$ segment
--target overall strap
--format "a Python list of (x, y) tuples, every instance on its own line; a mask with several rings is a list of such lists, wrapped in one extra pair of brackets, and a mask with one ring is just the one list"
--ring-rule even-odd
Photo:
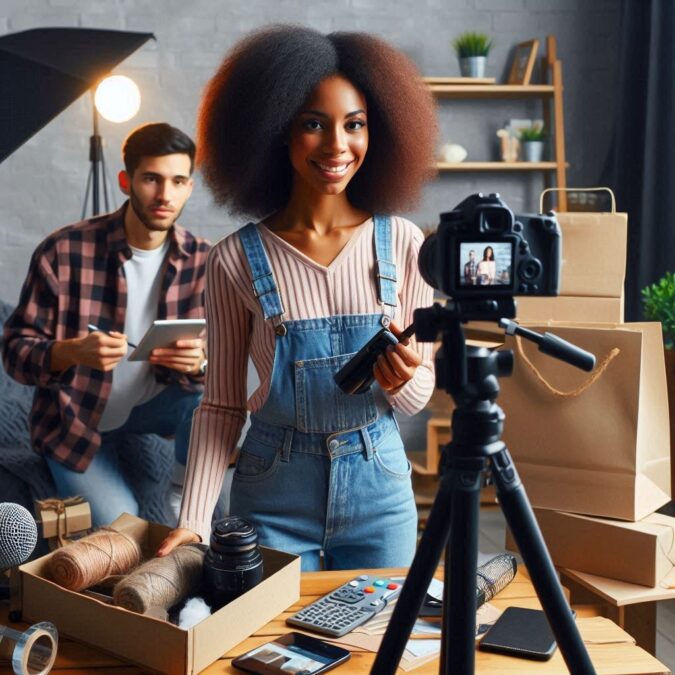
[(382, 215), (374, 215), (374, 234), (375, 256), (376, 260), (375, 269), (377, 279), (378, 295), (379, 302), (384, 305), (383, 313), (391, 319), (397, 304), (396, 280), (397, 282), (396, 265), (393, 261), (391, 217)]
[(285, 311), (283, 305), (267, 254), (257, 227), (254, 223), (249, 223), (238, 231), (239, 237), (251, 271), (253, 291), (261, 306), (265, 319), (277, 319), (283, 315)]

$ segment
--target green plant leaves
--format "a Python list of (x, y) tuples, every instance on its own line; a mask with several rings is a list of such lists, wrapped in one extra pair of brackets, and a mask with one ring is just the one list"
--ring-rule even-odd
[(661, 322), (664, 335), (664, 342), (667, 349), (675, 349), (675, 273), (667, 272), (659, 281), (646, 287), (641, 291), (644, 305), (644, 314), (646, 318)]
[(452, 43), (459, 58), (479, 56), (487, 56), (493, 44), (492, 40), (485, 33), (471, 32), (465, 32), (456, 37)]

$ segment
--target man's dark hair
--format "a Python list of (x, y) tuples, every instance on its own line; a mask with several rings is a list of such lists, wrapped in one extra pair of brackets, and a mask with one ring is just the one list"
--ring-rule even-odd
[(431, 175), (437, 128), (435, 105), (417, 70), (409, 58), (383, 41), (368, 34), (339, 32), (325, 35), (309, 28), (293, 26), (274, 26), (254, 32), (236, 45), (207, 86), (200, 107), (197, 135), (198, 153), (197, 162), (217, 202), (228, 205), (233, 211), (262, 217), (284, 206), (290, 197), (292, 171), (286, 143), (293, 119), (320, 81), (335, 74), (343, 75), (364, 95), (367, 105), (369, 145), (364, 162), (347, 187), (347, 196), (353, 205), (371, 212), (389, 212), (410, 207), (418, 198), (423, 181)]
[(143, 157), (155, 157), (173, 154), (187, 154), (190, 159), (190, 175), (194, 167), (196, 147), (192, 139), (180, 130), (166, 123), (150, 123), (138, 127), (127, 136), (122, 147), (122, 155), (126, 171), (131, 177)]

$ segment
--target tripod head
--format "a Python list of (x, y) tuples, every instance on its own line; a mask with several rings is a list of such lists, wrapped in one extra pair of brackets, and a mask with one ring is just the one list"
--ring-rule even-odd
[(511, 320), (516, 315), (516, 303), (512, 297), (455, 301), (449, 299), (444, 307), (437, 303), (430, 307), (418, 309), (414, 312), (415, 335), (420, 342), (434, 342), (441, 336), (442, 345), (437, 353), (435, 361), (437, 386), (451, 395), (459, 407), (480, 400), (494, 402), (499, 392), (498, 378), (511, 375), (513, 368), (513, 354), (511, 350), (492, 351), (479, 347), (467, 347), (462, 324), (472, 320), (495, 320), (510, 335), (518, 335), (536, 343), (540, 351), (586, 371), (592, 371), (596, 363), (594, 355), (548, 332), (541, 334), (521, 326)]

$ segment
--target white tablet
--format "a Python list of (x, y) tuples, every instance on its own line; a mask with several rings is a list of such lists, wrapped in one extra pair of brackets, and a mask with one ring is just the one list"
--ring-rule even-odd
[(205, 319), (175, 319), (171, 320), (155, 320), (133, 352), (128, 357), (128, 361), (139, 361), (148, 360), (151, 352), (154, 348), (166, 347), (180, 339), (191, 339), (198, 338), (204, 330), (206, 323)]

